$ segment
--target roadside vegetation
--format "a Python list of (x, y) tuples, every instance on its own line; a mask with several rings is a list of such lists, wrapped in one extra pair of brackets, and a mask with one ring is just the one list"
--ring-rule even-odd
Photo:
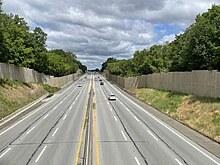
[(8, 14), (4, 13), (1, 8), (2, 4), (2, 0), (0, 0), (0, 62), (5, 63), (13, 64), (20, 67), (25, 67), (36, 70), (40, 73), (43, 73), (47, 75), (52, 75), (57, 77), (75, 73), (79, 69), (85, 72), (87, 70), (86, 66), (82, 65), (80, 61), (77, 60), (77, 56), (73, 52), (65, 51), (61, 49), (47, 50), (46, 45), (47, 35), (40, 27), (36, 27), (31, 31), (26, 21), (18, 15)]
[(174, 71), (181, 71), (204, 70), (220, 70), (220, 6), (213, 5), (211, 9), (204, 13), (197, 15), (195, 22), (186, 29), (183, 34), (176, 35), (175, 40), (169, 43), (162, 45), (154, 45), (147, 49), (137, 51), (133, 54), (133, 58), (129, 59), (119, 60), (112, 58), (108, 58), (102, 65), (101, 71), (108, 70), (112, 74), (127, 77), (145, 75), (153, 73), (165, 72)]
[(148, 104), (152, 106), (158, 110), (168, 115), (186, 125), (220, 143), (220, 99), (201, 97), (179, 93), (167, 91), (160, 91), (152, 89), (146, 88), (140, 89), (130, 89), (134, 93), (137, 98)]
[(22, 107), (26, 105), (40, 97), (49, 92), (49, 93), (53, 92), (52, 93), (58, 90), (58, 88), (51, 87), (47, 85), (43, 85), (38, 83), (21, 83), (16, 81), (12, 81), (3, 79), (0, 79), (0, 120), (5, 117)]
[(49, 85), (45, 84), (42, 84), (43, 88), (49, 93), (52, 94), (58, 91), (60, 89), (57, 87), (53, 87)]
[[(102, 65), (101, 71), (107, 70), (111, 74), (126, 77), (138, 76), (156, 73), (167, 72), (201, 70), (220, 70), (220, 5), (214, 5), (208, 11), (197, 15), (194, 23), (187, 28), (182, 34), (176, 35), (175, 40), (169, 43), (168, 42), (162, 45), (154, 45), (147, 49), (136, 51), (131, 59), (126, 59), (118, 60), (111, 57), (106, 60)], [(138, 98), (144, 102), (154, 107), (160, 111), (170, 116), (194, 129), (211, 138), (219, 142), (220, 142), (220, 100), (216, 99), (201, 97), (166, 91), (160, 91), (144, 88), (146, 89), (132, 89), (136, 96)]]

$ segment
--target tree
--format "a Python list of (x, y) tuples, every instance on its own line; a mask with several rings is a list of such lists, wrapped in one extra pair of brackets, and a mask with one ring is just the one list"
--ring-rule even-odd
[(107, 67), (108, 63), (111, 63), (116, 61), (117, 60), (111, 57), (107, 59), (102, 65), (102, 67), (100, 71), (103, 72)]
[(179, 56), (177, 59), (179, 59), (179, 61), (174, 61), (173, 59), (173, 63), (179, 64), (179, 68), (178, 69), (177, 65), (173, 68), (170, 69), (175, 70), (181, 70), (185, 71), (186, 70), (191, 71), (189, 70), (212, 69), (218, 69), (219, 67), (219, 58), (220, 54), (215, 50), (218, 50), (218, 46), (220, 45), (220, 6), (217, 6), (213, 5), (213, 7), (206, 12), (201, 15), (196, 16), (196, 22), (186, 29), (185, 33), (175, 39), (174, 43), (174, 47), (178, 45), (179, 45), (176, 52)]
[(2, 55), (2, 53), (3, 49), (2, 51), (3, 43), (3, 32), (2, 34), (3, 30), (3, 23), (2, 16), (3, 18), (2, 11), (2, 0), (0, 0), (0, 59)]
[(26, 38), (27, 40), (28, 32), (29, 28), (23, 18), (21, 18), (17, 15), (8, 15), (4, 14), (3, 17), (3, 25), (4, 27), (2, 31), (2, 45), (1, 50), (2, 54), (0, 58), (1, 63), (2, 62), (6, 62), (20, 66), (29, 67), (34, 61), (34, 55), (32, 51), (33, 49), (30, 47), (26, 47), (25, 42)]
[(0, 0), (0, 14), (2, 14), (2, 2), (3, 4), (2, 0)]
[[(2, 14), (0, 9), (0, 20), (1, 18), (0, 25), (0, 62), (10, 63), (19, 66), (25, 67), (32, 68), (39, 72), (51, 75), (58, 76), (62, 76), (74, 73), (80, 68), (84, 71), (88, 69), (78, 61), (76, 59), (76, 55), (71, 52), (67, 52), (61, 49), (54, 50), (48, 51), (46, 48), (46, 43), (47, 35), (40, 27), (36, 27), (32, 32), (29, 31), (29, 27), (23, 18), (21, 18), (17, 15), (12, 15)], [(0, 6), (2, 1), (0, 0)]]

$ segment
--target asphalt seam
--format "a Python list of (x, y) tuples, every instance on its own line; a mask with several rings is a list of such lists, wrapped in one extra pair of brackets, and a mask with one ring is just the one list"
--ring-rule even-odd
[[(49, 130), (48, 132), (41, 142), (37, 147), (35, 151), (34, 151), (26, 164), (27, 165), (28, 165), (36, 153), (39, 149), (44, 143), (44, 142), (51, 132), (57, 125), (59, 122), (63, 117), (66, 112), (69, 108), (71, 104), (64, 110), (64, 111), (58, 119), (54, 124)], [(77, 97), (79, 95), (82, 89), (77, 93)], [(75, 98), (74, 99), (75, 101)]]
[(132, 109), (132, 107), (131, 109), (128, 105), (124, 104), (122, 100), (120, 99), (119, 99), (124, 105), (125, 106), (130, 109), (130, 110), (136, 117), (137, 118), (149, 129), (150, 129), (151, 133), (152, 133), (158, 138), (172, 151), (180, 158), (181, 158), (183, 162), (187, 165), (188, 164), (182, 156), (173, 149), (172, 148), (171, 146), (170, 146), (159, 136), (157, 134), (153, 129), (149, 127), (149, 125), (136, 114)]
[[(114, 83), (115, 84), (110, 84), (113, 86), (122, 93), (128, 98), (144, 109), (149, 109), (149, 113), (150, 113), (155, 116), (157, 116), (157, 118), (176, 130), (178, 131), (185, 136), (193, 141), (201, 147), (211, 153), (218, 158), (220, 158), (220, 152), (218, 152), (216, 148), (218, 148), (220, 144), (219, 142), (215, 141), (204, 135), (194, 129), (179, 121), (173, 118), (172, 118), (166, 114), (145, 103), (138, 99), (134, 96), (128, 90), (124, 89), (123, 89), (118, 85)], [(208, 139), (208, 143), (207, 141)], [(214, 151), (213, 149), (214, 147)]]
[(133, 111), (131, 107), (130, 107), (124, 103), (123, 102), (120, 98), (117, 99), (119, 99), (121, 104), (123, 103), (123, 106), (127, 107), (136, 117), (137, 118), (149, 129), (150, 129), (153, 134), (158, 138), (172, 151), (180, 158), (181, 158), (182, 161), (187, 165), (188, 165), (188, 164), (182, 156), (173, 149), (172, 148), (171, 146), (170, 146), (159, 136), (157, 134), (152, 128), (150, 128), (148, 124), (143, 120)]
[[(148, 165), (147, 159), (146, 158), (142, 153), (138, 147), (133, 139), (127, 130), (123, 122), (122, 121), (122, 120), (113, 106), (112, 103), (110, 103), (112, 108), (120, 121), (120, 122), (122, 125), (122, 126), (124, 129), (126, 133), (131, 140), (131, 141), (137, 150), (139, 154), (140, 154), (144, 161), (146, 165)], [(106, 96), (107, 96), (106, 91), (102, 89), (104, 91), (105, 95)]]

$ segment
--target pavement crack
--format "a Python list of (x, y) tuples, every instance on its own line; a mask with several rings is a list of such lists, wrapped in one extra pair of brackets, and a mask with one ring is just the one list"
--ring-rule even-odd
[[(144, 120), (137, 115), (137, 113), (136, 113), (131, 109), (133, 108), (131, 108), (125, 104), (124, 105), (128, 108), (129, 108), (130, 111), (144, 124), (147, 128), (153, 132), (158, 139), (159, 139), (172, 151), (187, 165), (188, 165), (188, 164), (182, 156), (173, 149), (171, 148), (173, 147), (169, 146), (170, 145), (166, 142), (159, 136), (157, 134)], [(123, 102), (120, 98), (119, 100), (122, 102)]]
[[(0, 153), (1, 153), (7, 148), (11, 145), (13, 145), (13, 143), (23, 135), (30, 127), (38, 121), (44, 116), (46, 115), (44, 114), (46, 114), (53, 109), (56, 105), (54, 105), (46, 111), (35, 120), (31, 123), (30, 124), (26, 129), (21, 132), (9, 143), (4, 146), (0, 149)], [(63, 95), (65, 96), (58, 101), (60, 102), (60, 100), (61, 100), (72, 92), (70, 89), (69, 92), (65, 95)], [(79, 94), (82, 89), (78, 92), (78, 93), (77, 95)], [(72, 100), (75, 100), (77, 96), (76, 95), (76, 97)]]
[[(139, 148), (138, 147), (136, 143), (133, 139), (129, 132), (128, 133), (127, 129), (124, 124), (121, 118), (115, 109), (111, 102), (110, 101), (111, 107), (112, 107), (114, 111), (121, 123), (123, 128), (124, 128), (125, 131), (127, 135), (128, 135), (131, 140), (131, 141), (137, 150), (139, 154), (140, 154), (144, 161), (146, 165), (148, 165), (147, 159), (146, 158)], [(103, 90), (105, 94), (106, 95), (107, 95), (105, 90)]]
[[(70, 106), (70, 104), (63, 112), (62, 114), (54, 124), (49, 130), (48, 132), (41, 142), (37, 147), (35, 151), (34, 151), (26, 164), (27, 165), (28, 165), (38, 150), (43, 144), (47, 144), (45, 143), (44, 142), (51, 132), (56, 126), (63, 117), (66, 112)], [(80, 93), (82, 91), (80, 90), (77, 94), (75, 98), (74, 97), (74, 101)]]

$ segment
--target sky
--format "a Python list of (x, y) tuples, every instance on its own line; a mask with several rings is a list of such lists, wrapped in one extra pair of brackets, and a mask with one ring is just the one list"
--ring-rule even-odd
[(195, 17), (200, 13), (206, 12), (213, 4), (220, 5), (220, 0), (3, 0), (3, 11), (6, 13), (18, 14), (20, 17), (24, 18), (32, 30), (36, 27), (40, 27), (43, 31), (47, 33), (47, 49), (61, 49), (73, 52), (77, 55), (77, 59), (79, 60), (90, 69), (101, 68), (102, 63), (110, 57), (118, 59), (127, 59), (132, 57), (135, 51), (146, 49), (155, 44), (162, 44), (173, 41), (176, 35), (183, 33), (185, 29), (195, 21)]

